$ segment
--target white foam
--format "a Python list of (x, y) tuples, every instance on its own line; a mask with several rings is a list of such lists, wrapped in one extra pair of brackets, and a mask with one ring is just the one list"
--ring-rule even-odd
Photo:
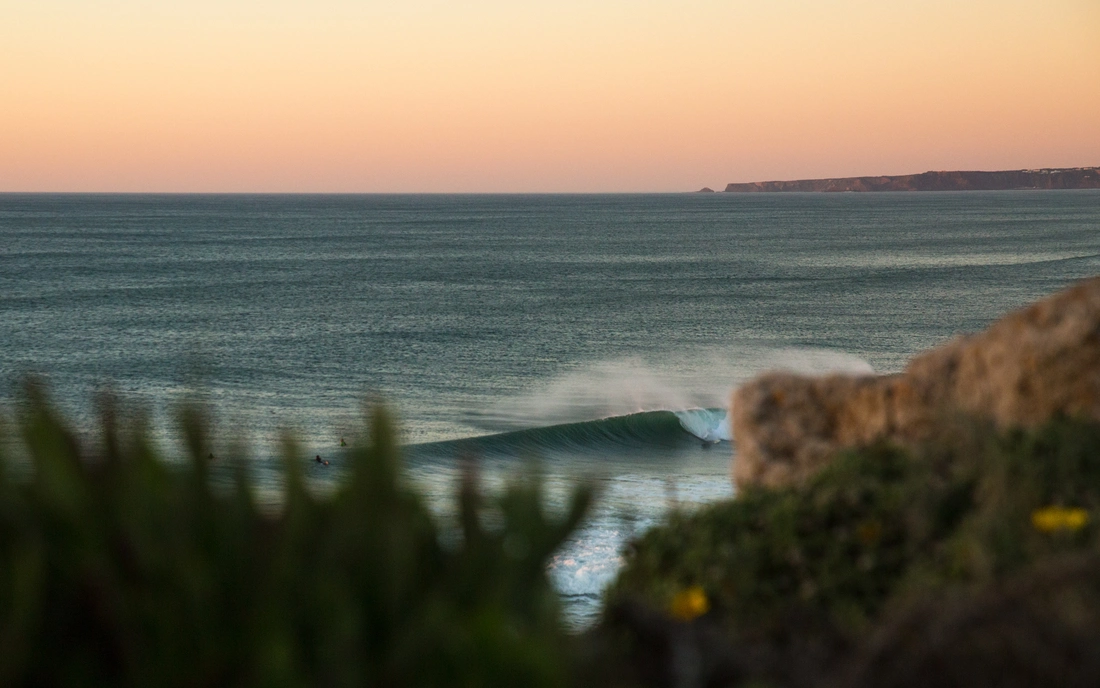
[(732, 440), (732, 435), (729, 418), (725, 410), (709, 409), (691, 409), (674, 412), (683, 428), (688, 432), (705, 442), (711, 443)]
[(673, 505), (688, 508), (732, 496), (732, 485), (724, 473), (705, 475), (657, 477), (627, 474), (613, 476), (604, 482), (602, 494), (584, 527), (574, 535), (549, 562), (548, 572), (555, 587), (566, 599), (566, 621), (578, 630), (590, 625), (599, 613), (601, 593), (612, 581), (623, 564), (621, 553), (625, 544), (657, 523)]

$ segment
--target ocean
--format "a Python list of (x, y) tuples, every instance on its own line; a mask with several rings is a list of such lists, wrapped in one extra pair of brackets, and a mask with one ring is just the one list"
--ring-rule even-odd
[(670, 509), (731, 497), (729, 470), (735, 451), (725, 411), (731, 389), (762, 370), (889, 372), (901, 370), (912, 355), (960, 333), (982, 329), (1003, 313), (1100, 271), (1100, 191), (1021, 191), (1011, 192), (832, 194), (502, 195), (94, 195), (0, 194), (0, 369), (9, 403), (24, 374), (45, 376), (55, 400), (80, 427), (91, 428), (93, 393), (107, 385), (152, 411), (158, 441), (170, 453), (178, 448), (171, 410), (196, 389), (216, 409), (224, 442), (249, 441), (261, 498), (277, 503), (281, 481), (273, 460), (279, 430), (289, 428), (332, 465), (309, 469), (320, 490), (342, 472), (340, 439), (356, 436), (367, 400), (384, 400), (399, 417), (410, 478), (446, 513), (462, 456), (479, 456), (490, 490), (521, 471), (539, 470), (556, 509), (572, 480), (595, 480), (601, 497), (591, 519), (549, 566), (572, 623), (582, 627), (598, 614), (600, 589), (614, 576), (623, 544)]

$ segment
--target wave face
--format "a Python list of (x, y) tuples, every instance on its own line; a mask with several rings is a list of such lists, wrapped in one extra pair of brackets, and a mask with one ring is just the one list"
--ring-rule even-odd
[(475, 437), (413, 445), (405, 448), (411, 459), (441, 459), (468, 456), (489, 459), (511, 459), (519, 457), (534, 457), (549, 460), (592, 457), (640, 457), (653, 454), (663, 456), (701, 448), (703, 444), (711, 444), (730, 440), (729, 424), (723, 409), (692, 409), (681, 411), (647, 411), (596, 420), (558, 424)]

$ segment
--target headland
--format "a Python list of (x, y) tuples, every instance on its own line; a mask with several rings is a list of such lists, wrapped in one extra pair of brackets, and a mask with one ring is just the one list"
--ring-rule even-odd
[(739, 193), (770, 192), (864, 192), (887, 191), (956, 191), (1046, 189), (1100, 189), (1100, 167), (1082, 167), (1078, 168), (1053, 168), (1001, 171), (930, 171), (918, 174), (891, 176), (874, 176), (739, 183), (729, 183), (724, 192)]

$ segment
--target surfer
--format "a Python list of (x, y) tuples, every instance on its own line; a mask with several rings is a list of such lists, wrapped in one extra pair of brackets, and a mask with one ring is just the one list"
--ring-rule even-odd
[(325, 460), (324, 461), (320, 455), (316, 455), (315, 458), (315, 462), (324, 466), (329, 466), (329, 461)]
[(340, 439), (340, 447), (345, 447), (347, 446), (344, 438), (342, 436)]

